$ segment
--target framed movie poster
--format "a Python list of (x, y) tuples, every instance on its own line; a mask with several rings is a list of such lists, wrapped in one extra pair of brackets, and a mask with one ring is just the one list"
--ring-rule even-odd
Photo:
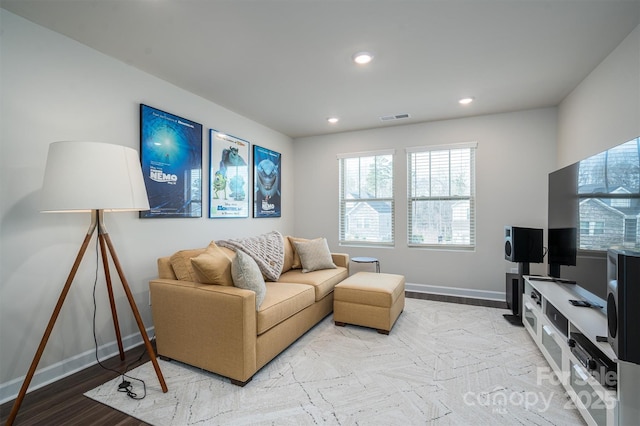
[(258, 146), (254, 145), (253, 150), (254, 178), (254, 218), (277, 217), (281, 217), (281, 154), (277, 152)]
[(140, 212), (140, 218), (189, 218), (202, 217), (202, 125), (169, 113), (141, 104), (140, 108), (141, 132), (141, 164), (151, 210)]
[(246, 218), (249, 214), (249, 152), (250, 142), (210, 129), (210, 149), (209, 218)]

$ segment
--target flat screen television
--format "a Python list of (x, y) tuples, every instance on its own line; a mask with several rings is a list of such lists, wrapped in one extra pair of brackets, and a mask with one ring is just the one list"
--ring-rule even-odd
[(547, 256), (549, 276), (576, 283), (576, 289), (580, 296), (597, 305), (604, 306), (607, 295), (607, 249), (613, 249), (640, 251), (640, 138), (636, 138), (549, 174)]

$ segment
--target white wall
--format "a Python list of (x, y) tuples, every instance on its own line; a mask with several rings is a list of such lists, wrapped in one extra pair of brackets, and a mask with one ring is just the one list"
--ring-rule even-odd
[(637, 26), (627, 37), (575, 90), (559, 105), (557, 169), (640, 136), (640, 26)]
[[(346, 252), (353, 256), (373, 256), (380, 259), (383, 272), (404, 274), (408, 283), (417, 285), (416, 290), (423, 286), (444, 286), (443, 292), (456, 294), (455, 288), (464, 288), (462, 295), (504, 299), (505, 272), (518, 265), (504, 261), (504, 225), (546, 228), (547, 206), (547, 175), (555, 165), (556, 135), (556, 108), (542, 109), (380, 129), (297, 139), (294, 141), (296, 186), (295, 191), (295, 234), (308, 237), (326, 236), (332, 249)], [(414, 249), (407, 248), (406, 219), (406, 147), (464, 142), (477, 141), (477, 246), (474, 252)], [(395, 248), (338, 247), (338, 162), (335, 156), (340, 153), (376, 150), (395, 147), (396, 153), (394, 165), (396, 207)], [(532, 265), (532, 272), (543, 273), (542, 265)]]
[[(208, 128), (214, 128), (282, 153), (284, 171), (290, 178), (293, 170), (292, 139), (69, 39), (0, 9), (1, 29), (1, 74), (0, 209), (0, 401), (16, 396), (89, 224), (89, 214), (39, 214), (39, 198), (48, 146), (51, 142), (61, 140), (93, 140), (119, 144), (139, 149), (139, 104), (144, 103), (204, 124), (203, 149), (204, 183), (208, 182)], [(146, 326), (152, 326), (148, 297), (148, 280), (156, 276), (156, 258), (183, 248), (207, 246), (209, 240), (252, 235), (277, 229), (284, 234), (292, 233), (293, 197), (283, 197), (282, 219), (209, 219), (205, 217), (197, 219), (138, 219), (135, 213), (105, 213), (106, 224)], [(41, 371), (34, 380), (35, 385), (84, 366), (93, 359), (92, 314), (92, 291), (95, 257), (91, 247), (80, 268), (40, 364)], [(110, 344), (103, 352), (112, 353), (115, 338), (102, 277), (97, 294), (97, 332), (99, 344)], [(123, 336), (133, 335), (127, 342), (137, 343), (136, 326), (116, 275), (112, 269)], [(293, 178), (283, 181), (283, 193), (293, 194)]]

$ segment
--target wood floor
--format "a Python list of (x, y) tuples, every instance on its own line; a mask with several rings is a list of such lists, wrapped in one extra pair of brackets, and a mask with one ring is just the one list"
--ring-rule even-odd
[[(119, 425), (124, 426), (145, 425), (147, 424), (85, 397), (84, 393), (119, 375), (95, 365), (35, 391), (28, 393), (24, 399), (14, 425), (45, 425), (49, 426), (58, 425)], [(443, 296), (412, 292), (407, 292), (405, 296), (414, 298), (435, 300), (447, 302), (503, 308), (507, 307), (505, 302), (494, 302), (483, 300), (449, 296)], [(120, 361), (118, 356), (102, 362), (104, 365), (118, 371), (123, 371), (126, 365), (136, 360), (142, 355), (139, 361), (133, 364), (130, 369), (147, 362), (150, 358), (142, 346), (127, 351), (125, 362)], [(13, 405), (13, 401), (0, 405), (0, 422), (5, 424)]]
[(405, 297), (411, 298), (431, 300), (445, 302), (479, 306), (491, 307), (495, 308), (508, 309), (507, 301), (486, 300), (484, 299), (468, 298), (457, 296), (442, 295), (418, 292), (405, 291)]
[[(45, 425), (49, 426), (58, 425), (120, 425), (124, 426), (145, 425), (147, 424), (90, 399), (82, 394), (118, 376), (116, 373), (95, 365), (35, 391), (28, 393), (25, 397), (13, 425)], [(149, 357), (142, 345), (126, 352), (126, 358), (123, 363), (117, 356), (101, 363), (117, 371), (123, 371), (127, 364), (136, 361), (130, 368), (131, 369), (148, 361)], [(0, 406), (0, 422), (5, 424), (13, 406), (14, 400)], [(136, 360), (143, 354), (139, 361)]]

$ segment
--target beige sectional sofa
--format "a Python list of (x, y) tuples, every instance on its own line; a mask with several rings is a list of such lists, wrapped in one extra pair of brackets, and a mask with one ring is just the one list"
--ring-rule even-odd
[[(207, 284), (202, 282), (201, 276), (193, 268), (191, 260), (203, 254), (207, 249), (183, 250), (171, 256), (158, 259), (158, 278), (150, 281), (151, 305), (156, 338), (158, 356), (179, 361), (228, 377), (234, 384), (245, 385), (256, 372), (326, 316), (333, 311), (333, 287), (349, 276), (349, 258), (347, 254), (330, 253), (335, 268), (303, 272), (292, 242), (298, 240), (284, 236), (284, 262), (278, 282), (265, 282), (266, 293), (260, 306), (256, 310), (256, 292), (231, 285)], [(230, 259), (236, 255), (234, 251), (218, 246)]]

